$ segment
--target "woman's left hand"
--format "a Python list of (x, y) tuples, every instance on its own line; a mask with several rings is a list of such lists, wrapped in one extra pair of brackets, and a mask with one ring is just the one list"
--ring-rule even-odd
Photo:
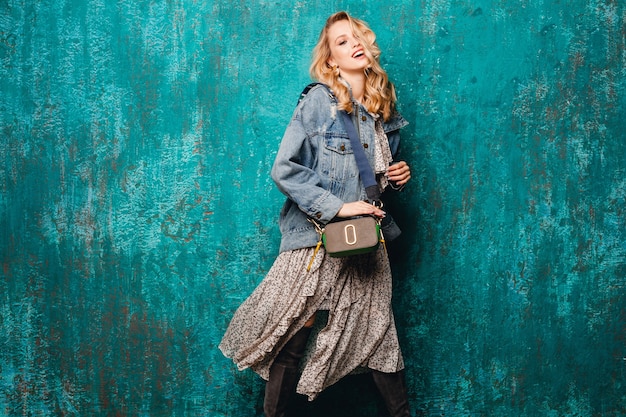
[(388, 167), (387, 173), (387, 178), (398, 186), (404, 185), (408, 182), (411, 177), (410, 170), (408, 165), (405, 161), (400, 161)]

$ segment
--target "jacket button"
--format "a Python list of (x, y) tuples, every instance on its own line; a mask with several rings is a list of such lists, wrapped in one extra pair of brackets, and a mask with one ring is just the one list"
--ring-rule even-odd
[(366, 121), (367, 120), (366, 116), (362, 116), (362, 121)]
[(322, 215), (319, 211), (318, 213), (315, 214), (317, 215), (315, 215), (317, 219), (320, 219)]
[(369, 145), (366, 143), (364, 143), (363, 146), (366, 150), (367, 149)]
[(345, 146), (343, 143), (340, 147), (341, 151), (345, 151)]

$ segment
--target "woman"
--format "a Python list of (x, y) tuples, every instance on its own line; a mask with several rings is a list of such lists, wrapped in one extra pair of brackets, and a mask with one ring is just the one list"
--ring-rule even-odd
[[(323, 390), (349, 373), (365, 369), (372, 372), (374, 381), (393, 416), (410, 416), (403, 372), (403, 364), (391, 307), (392, 277), (385, 247), (381, 246), (377, 252), (345, 258), (333, 258), (325, 254), (323, 248), (314, 254), (319, 237), (311, 219), (324, 224), (334, 219), (369, 214), (383, 219), (387, 215), (380, 207), (368, 201), (339, 111), (350, 112), (381, 190), (390, 185), (394, 188), (402, 188), (410, 180), (410, 170), (405, 162), (392, 163), (399, 141), (398, 130), (408, 123), (395, 111), (395, 92), (379, 62), (380, 51), (375, 41), (375, 35), (364, 22), (339, 11), (328, 19), (314, 50), (311, 75), (321, 83), (311, 87), (301, 99), (287, 128), (272, 168), (272, 179), (288, 198), (280, 214), (281, 243), (280, 253), (266, 277), (236, 312), (220, 345), (224, 354), (233, 359), (240, 369), (251, 368), (267, 381), (264, 406), (266, 416), (284, 416), (290, 394), (295, 390), (312, 400)], [(315, 339), (310, 341), (309, 355), (302, 361), (317, 311), (328, 310), (327, 322)]]

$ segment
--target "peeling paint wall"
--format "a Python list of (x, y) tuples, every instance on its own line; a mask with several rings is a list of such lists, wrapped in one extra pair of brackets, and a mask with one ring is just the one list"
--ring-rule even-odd
[[(506, 1), (286, 2), (46, 0), (34, 2), (6, 0), (0, 8), (0, 416), (261, 416), (263, 382), (250, 371), (240, 372), (215, 349), (234, 310), (264, 276), (278, 250), (277, 214), (283, 199), (269, 178), (269, 169), (299, 92), (308, 81), (309, 56), (326, 16), (343, 8), (371, 23), (384, 53), (382, 61), (398, 89), (400, 109), (411, 124), (404, 132), (403, 157), (412, 165), (413, 183), (391, 203), (405, 232), (392, 255), (396, 276), (394, 306), (406, 360), (412, 405), (432, 416), (616, 416), (626, 415), (626, 128), (626, 5), (615, 1)], [(381, 402), (367, 379), (351, 377), (328, 390), (314, 404), (296, 403), (300, 416), (375, 416)]]

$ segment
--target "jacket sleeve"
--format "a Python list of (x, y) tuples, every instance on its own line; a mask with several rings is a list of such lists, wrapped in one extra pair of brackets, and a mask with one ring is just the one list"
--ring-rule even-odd
[(395, 113), (391, 120), (384, 124), (384, 129), (388, 139), (393, 158), (396, 159), (399, 148), (400, 140), (400, 135), (399, 130), (409, 124), (399, 113)]
[(343, 205), (343, 201), (324, 188), (321, 179), (314, 169), (318, 150), (313, 144), (314, 137), (323, 130), (321, 124), (330, 119), (327, 114), (330, 110), (330, 101), (322, 100), (324, 105), (328, 102), (328, 106), (320, 106), (320, 97), (321, 91), (317, 92), (317, 100), (312, 98), (315, 92), (313, 89), (309, 94), (298, 106), (285, 132), (271, 171), (271, 175), (279, 190), (298, 206), (305, 214), (324, 223), (328, 222), (336, 215)]
[(390, 146), (390, 150), (392, 154), (393, 159), (395, 160), (397, 156), (399, 148), (400, 138), (400, 134), (399, 130), (393, 130), (395, 131), (388, 132), (387, 135), (388, 141)]
[[(400, 129), (409, 123), (397, 112), (392, 121), (384, 126), (389, 143), (392, 156), (393, 160), (397, 161), (398, 154), (400, 142)], [(402, 191), (406, 185), (397, 186), (392, 182), (390, 180), (389, 184), (390, 188), (396, 191)]]

